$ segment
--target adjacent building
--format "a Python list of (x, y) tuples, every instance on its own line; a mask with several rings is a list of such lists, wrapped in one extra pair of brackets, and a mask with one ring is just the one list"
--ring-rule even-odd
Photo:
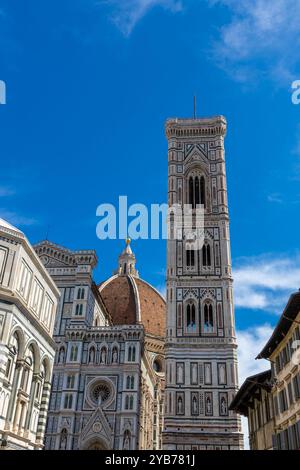
[(92, 250), (72, 251), (48, 241), (39, 242), (34, 249), (60, 290), (61, 295), (54, 330), (56, 352), (45, 444), (45, 449), (93, 449), (97, 450), (120, 449), (132, 450), (139, 449), (160, 449), (162, 445), (164, 369), (165, 301), (155, 289), (140, 278), (135, 266), (136, 260), (128, 241), (119, 258), (118, 266), (114, 275), (97, 286), (93, 280), (93, 270), (97, 262), (96, 253)]
[(263, 358), (269, 360), (272, 366), (272, 378), (274, 381), (274, 385), (272, 389), (272, 395), (274, 403), (275, 429), (273, 436), (273, 449), (284, 450), (289, 450), (300, 449), (300, 290), (291, 296), (270, 339), (258, 356), (257, 359)]
[[(224, 141), (227, 125), (223, 116), (204, 119), (169, 119), (166, 124), (166, 134), (168, 141), (168, 206), (183, 208), (188, 204), (192, 215), (188, 223), (190, 230), (184, 233), (181, 240), (177, 235), (177, 212), (170, 215), (167, 270), (167, 311), (165, 422), (163, 441), (165, 450), (234, 450), (243, 448), (240, 418), (228, 407), (238, 389), (237, 346), (235, 331), (230, 244)], [(201, 207), (204, 211), (204, 224), (199, 233), (195, 221), (196, 209)], [(194, 234), (197, 240), (203, 237), (203, 244), (194, 243)]]
[(55, 345), (52, 336), (59, 294), (56, 286), (23, 233), (2, 219), (0, 219), (0, 445), (2, 449), (42, 449), (43, 445), (48, 405), (50, 394), (52, 370), (54, 361)]
[(274, 433), (275, 422), (273, 400), (271, 392), (272, 388), (271, 369), (247, 378), (241, 387), (231, 404), (230, 409), (248, 418), (249, 440), (249, 445), (251, 450), (270, 450), (274, 447), (272, 437)]
[(256, 359), (267, 359), (271, 364), (271, 370), (246, 379), (233, 401), (230, 408), (243, 415), (248, 417), (249, 435), (250, 448), (261, 450), (267, 449), (280, 450), (300, 450), (300, 290), (291, 296), (284, 310), (270, 339)]

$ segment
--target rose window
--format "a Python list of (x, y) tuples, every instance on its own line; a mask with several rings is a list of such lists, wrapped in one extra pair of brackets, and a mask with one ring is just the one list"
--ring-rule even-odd
[(95, 403), (99, 404), (104, 402), (108, 400), (111, 394), (111, 391), (108, 385), (103, 383), (97, 383), (92, 389), (91, 393), (91, 397)]

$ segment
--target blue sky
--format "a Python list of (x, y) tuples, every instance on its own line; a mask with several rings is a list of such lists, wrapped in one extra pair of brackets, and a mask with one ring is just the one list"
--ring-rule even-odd
[[(241, 378), (267, 365), (250, 361), (268, 337), (289, 294), (300, 287), (299, 217), (300, 199), (300, 106), (293, 105), (291, 99), (291, 82), (300, 78), (299, 43), (300, 4), (298, 0), (113, 0), (26, 0), (0, 0), (0, 77), (7, 85), (7, 104), (0, 107), (1, 137), (0, 216), (21, 227), (33, 243), (45, 238), (49, 225), (49, 239), (72, 249), (95, 248), (100, 260), (95, 275), (97, 281), (107, 278), (116, 267), (117, 257), (123, 246), (122, 241), (99, 241), (96, 236), (96, 207), (103, 202), (117, 204), (118, 195), (128, 195), (128, 203), (163, 203), (167, 198), (167, 148), (164, 132), (165, 118), (192, 116), (194, 93), (198, 96), (198, 116), (225, 115), (228, 121), (226, 152), (231, 223), (232, 252), (235, 274), (236, 320), (240, 340)], [(164, 241), (135, 241), (133, 245), (142, 277), (162, 290), (164, 284), (165, 246)]]

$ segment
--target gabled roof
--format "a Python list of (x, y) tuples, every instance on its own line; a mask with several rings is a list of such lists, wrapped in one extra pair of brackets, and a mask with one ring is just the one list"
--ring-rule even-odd
[(250, 406), (253, 399), (260, 391), (262, 389), (269, 391), (271, 390), (271, 382), (270, 384), (271, 376), (271, 370), (268, 370), (261, 373), (248, 377), (242, 385), (240, 389), (235, 396), (235, 397), (230, 405), (229, 409), (235, 411), (241, 415), (248, 416), (248, 407)]
[(23, 232), (16, 227), (12, 225), (4, 219), (0, 218), (0, 227), (6, 229), (16, 232), (19, 234), (24, 235)]
[(259, 354), (256, 359), (269, 358), (274, 351), (287, 334), (293, 324), (294, 320), (300, 311), (300, 289), (299, 291), (291, 295), (287, 304), (274, 330), (272, 335), (262, 350)]

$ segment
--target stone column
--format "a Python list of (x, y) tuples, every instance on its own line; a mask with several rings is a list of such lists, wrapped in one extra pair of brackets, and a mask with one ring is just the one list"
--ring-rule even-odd
[(42, 446), (44, 437), (46, 425), (47, 415), (48, 408), (51, 388), (51, 384), (49, 381), (45, 381), (44, 384), (42, 394), (40, 411), (39, 415), (38, 422), (36, 437), (36, 443)]

